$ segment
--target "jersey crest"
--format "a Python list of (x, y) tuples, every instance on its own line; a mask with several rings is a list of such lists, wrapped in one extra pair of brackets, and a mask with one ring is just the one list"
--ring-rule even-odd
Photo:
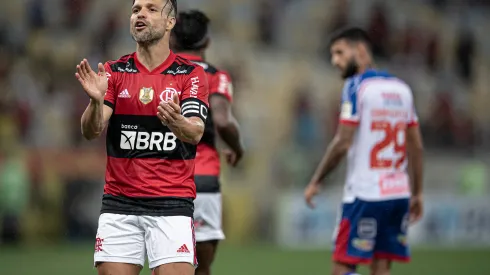
[(141, 89), (139, 95), (139, 99), (142, 103), (146, 105), (146, 104), (150, 103), (153, 99), (154, 93), (154, 91), (152, 87), (148, 88), (144, 87), (142, 88)]

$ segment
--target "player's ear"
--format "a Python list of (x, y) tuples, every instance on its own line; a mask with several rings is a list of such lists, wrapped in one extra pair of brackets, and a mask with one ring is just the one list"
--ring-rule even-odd
[(356, 59), (363, 58), (364, 54), (364, 52), (363, 48), (362, 43), (357, 43), (352, 46), (353, 51), (353, 55)]
[(210, 45), (211, 42), (209, 37), (207, 38), (206, 39), (206, 40), (204, 44), (204, 49), (207, 49)]
[(171, 31), (174, 27), (176, 23), (176, 18), (173, 16), (169, 15), (167, 22), (166, 29), (167, 31)]
[(367, 47), (364, 43), (358, 43), (357, 45), (357, 49), (356, 49), (359, 55), (363, 57), (366, 57), (368, 55), (369, 51)]

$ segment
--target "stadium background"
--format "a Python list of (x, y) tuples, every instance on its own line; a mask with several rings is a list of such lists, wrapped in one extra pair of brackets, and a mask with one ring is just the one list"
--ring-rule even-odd
[[(490, 26), (490, 0), (393, 0), (387, 1), (347, 0), (181, 0), (179, 9), (198, 8), (208, 13), (212, 20), (212, 42), (207, 59), (231, 73), (235, 82), (235, 112), (242, 125), (248, 155), (236, 170), (224, 169), (224, 221), (227, 240), (220, 249), (214, 274), (328, 274), (330, 241), (341, 190), (343, 169), (328, 180), (328, 187), (315, 211), (307, 210), (302, 200), (302, 191), (334, 130), (342, 82), (329, 64), (325, 42), (331, 30), (347, 24), (364, 26), (373, 38), (379, 67), (391, 70), (412, 85), (427, 147), (425, 187), (427, 208), (424, 220), (412, 229), (409, 241), (415, 246), (413, 264), (406, 266), (395, 266), (395, 274), (490, 275), (490, 180), (488, 175), (490, 143), (490, 77), (490, 40), (486, 34)], [(127, 32), (131, 1), (111, 0), (18, 0), (0, 2), (0, 197), (0, 274), (96, 274), (91, 268), (94, 240), (105, 166), (104, 139), (89, 143), (81, 139), (79, 120), (88, 100), (74, 77), (75, 64), (85, 56), (94, 65), (98, 62), (116, 58), (134, 50), (134, 43)]]

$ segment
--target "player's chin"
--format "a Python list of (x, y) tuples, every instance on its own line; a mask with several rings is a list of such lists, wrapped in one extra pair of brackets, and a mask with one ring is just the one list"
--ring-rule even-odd
[(150, 37), (149, 32), (146, 28), (142, 30), (140, 30), (132, 29), (131, 33), (135, 41), (139, 43), (144, 43), (148, 41)]
[(345, 79), (349, 77), (349, 73), (345, 70), (341, 70), (340, 74), (343, 80), (344, 79)]
[(351, 77), (355, 75), (355, 73), (353, 73), (347, 70), (343, 70), (342, 72), (341, 70), (341, 75), (342, 79), (346, 79)]

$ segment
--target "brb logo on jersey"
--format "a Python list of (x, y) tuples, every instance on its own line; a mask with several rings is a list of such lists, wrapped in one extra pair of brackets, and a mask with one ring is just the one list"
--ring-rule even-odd
[[(159, 132), (131, 131), (121, 131), (120, 148), (124, 150), (139, 150), (162, 151), (172, 151), (176, 149), (177, 145), (177, 137), (171, 132), (163, 133)], [(138, 127), (134, 125), (122, 125), (122, 129), (132, 129), (136, 130)]]

